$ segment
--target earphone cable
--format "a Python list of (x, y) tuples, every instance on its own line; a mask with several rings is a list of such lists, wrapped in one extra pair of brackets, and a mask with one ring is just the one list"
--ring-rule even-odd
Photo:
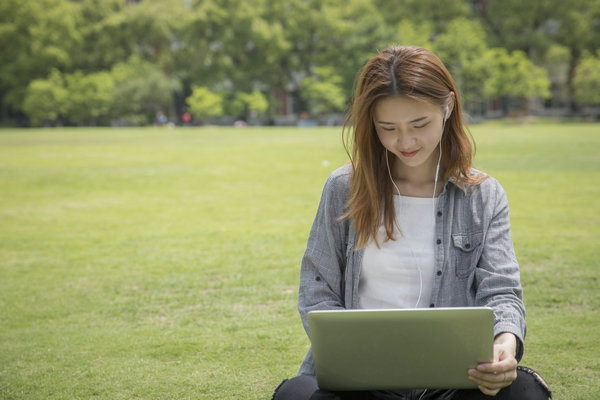
[[(448, 108), (446, 108), (446, 112), (443, 119), (442, 128), (442, 135), (439, 142), (439, 154), (435, 172), (433, 193), (432, 196), (432, 205), (433, 223), (434, 227), (435, 225), (436, 192), (442, 155), (442, 143), (441, 143), (445, 127), (445, 125)], [(420, 285), (418, 298), (414, 308), (416, 308), (421, 300), (423, 285), (423, 281), (421, 268), (413, 251), (412, 247), (408, 246), (409, 249), (413, 258), (417, 262), (417, 266), (419, 274), (419, 279)], [(390, 180), (396, 191), (402, 200), (400, 191), (395, 182), (393, 178), (389, 164), (389, 158), (387, 149), (385, 149), (386, 164)]]

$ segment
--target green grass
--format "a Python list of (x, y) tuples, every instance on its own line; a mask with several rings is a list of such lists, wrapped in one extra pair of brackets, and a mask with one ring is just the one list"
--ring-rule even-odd
[[(246, 129), (74, 129), (0, 130), (0, 399), (268, 399), (277, 383), (296, 372), (308, 346), (296, 309), (299, 264), (323, 184), (329, 172), (346, 161), (339, 129), (254, 128)], [(521, 266), (529, 326), (524, 364), (536, 369), (551, 383), (556, 399), (600, 399), (599, 243), (600, 235), (600, 126), (591, 124), (519, 125), (489, 123), (472, 127), (478, 145), (477, 166), (501, 180), (509, 196), (514, 240)]]

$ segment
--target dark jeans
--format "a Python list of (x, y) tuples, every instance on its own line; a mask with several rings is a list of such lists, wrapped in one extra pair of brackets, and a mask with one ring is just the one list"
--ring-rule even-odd
[(331, 392), (319, 390), (315, 376), (301, 375), (288, 380), (284, 380), (278, 387), (273, 396), (272, 400), (397, 400), (492, 400), (507, 400), (511, 399), (526, 400), (546, 400), (551, 398), (551, 393), (546, 383), (536, 372), (528, 368), (519, 366), (517, 370), (517, 379), (509, 386), (503, 389), (494, 397), (486, 396), (477, 389), (463, 390), (420, 390), (349, 392)]

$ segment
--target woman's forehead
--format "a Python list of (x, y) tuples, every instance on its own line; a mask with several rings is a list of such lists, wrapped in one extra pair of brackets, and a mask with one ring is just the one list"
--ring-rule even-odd
[(380, 120), (384, 122), (414, 122), (430, 115), (435, 112), (439, 112), (439, 107), (432, 103), (424, 100), (411, 98), (406, 96), (394, 96), (381, 99), (375, 104), (374, 111), (374, 117), (376, 121)]

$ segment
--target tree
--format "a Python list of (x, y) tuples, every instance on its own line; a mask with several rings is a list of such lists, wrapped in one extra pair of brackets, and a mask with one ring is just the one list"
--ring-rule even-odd
[[(576, 67), (579, 63), (583, 54), (587, 51), (594, 52), (600, 42), (600, 30), (597, 26), (600, 16), (600, 2), (596, 0), (551, 0), (537, 1), (505, 0), (501, 1), (491, 0), (470, 0), (471, 6), (486, 29), (491, 47), (503, 47), (510, 51), (517, 50), (524, 51), (530, 59), (539, 64), (543, 63), (547, 53), (554, 44), (568, 48), (570, 53), (570, 61), (567, 84), (570, 89), (571, 97), (573, 93), (572, 80)], [(571, 108), (575, 111), (575, 104)]]
[(57, 70), (53, 70), (48, 79), (38, 79), (31, 81), (27, 88), (22, 108), (29, 118), (32, 124), (37, 126), (42, 125), (52, 124), (65, 116), (68, 94), (62, 74)]
[(569, 74), (571, 59), (571, 52), (569, 48), (558, 44), (553, 44), (547, 51), (542, 65), (547, 72), (551, 83), (551, 92), (552, 90), (551, 103), (551, 107), (564, 107), (569, 104), (570, 99), (569, 84), (570, 79)]
[[(600, 38), (597, 22), (600, 18), (600, 3), (596, 0), (550, 0), (527, 2), (519, 0), (444, 0), (442, 7), (439, 0), (290, 0), (269, 2), (264, 0), (143, 0), (132, 2), (120, 0), (2, 0), (0, 7), (0, 120), (17, 115), (24, 106), (24, 99), (29, 96), (27, 112), (34, 110), (31, 92), (38, 91), (51, 95), (54, 89), (48, 80), (53, 69), (59, 71), (64, 78), (79, 73), (85, 76), (108, 71), (114, 80), (117, 106), (111, 108), (110, 116), (86, 116), (96, 123), (121, 116), (129, 123), (146, 123), (159, 108), (172, 114), (181, 112), (194, 87), (206, 87), (227, 97), (223, 104), (229, 106), (234, 99), (233, 90), (249, 94), (256, 90), (269, 98), (282, 93), (292, 97), (298, 112), (309, 106), (319, 112), (341, 108), (333, 100), (333, 93), (345, 102), (350, 98), (357, 72), (376, 51), (392, 44), (421, 45), (438, 53), (457, 81), (467, 108), (474, 111), (486, 96), (503, 86), (498, 82), (484, 84), (493, 60), (486, 55), (489, 48), (506, 48), (509, 59), (516, 50), (524, 52), (529, 60), (548, 69), (553, 83), (553, 95), (573, 98), (575, 69), (586, 52), (594, 53)], [(135, 59), (146, 63), (138, 75), (127, 73), (128, 79), (119, 79), (119, 68)], [(143, 77), (148, 78), (150, 88), (144, 89)]]
[(461, 96), (466, 109), (473, 113), (482, 112), (482, 104), (485, 98), (483, 91), (484, 83), (487, 77), (487, 65), (483, 61), (485, 52), (488, 50), (485, 31), (479, 22), (467, 20), (466, 18), (458, 18), (448, 24), (445, 31), (437, 36), (433, 46), (436, 53), (444, 63), (451, 74), (461, 92)]
[(139, 56), (134, 56), (129, 61), (116, 64), (111, 70), (111, 74), (115, 83), (115, 99), (112, 109), (112, 115), (126, 124), (140, 125), (151, 124), (157, 112), (169, 113), (174, 119), (174, 96), (182, 91), (182, 86), (179, 80), (173, 76), (168, 76), (156, 65), (143, 60)]
[(92, 125), (105, 124), (109, 122), (111, 110), (113, 105), (115, 92), (114, 91), (115, 85), (110, 72), (103, 71), (85, 75), (80, 71), (65, 76), (66, 86), (68, 93), (65, 113), (71, 121), (79, 125)]
[(403, 21), (410, 20), (416, 27), (426, 23), (431, 25), (434, 34), (442, 32), (446, 29), (446, 25), (451, 21), (457, 18), (466, 17), (470, 16), (470, 10), (468, 4), (465, 0), (445, 0), (441, 2), (438, 0), (374, 0), (374, 5), (385, 19), (387, 25), (392, 26), (396, 25), (398, 21)]
[(401, 21), (397, 24), (396, 31), (397, 40), (395, 41), (400, 45), (406, 45), (419, 46), (428, 49), (433, 49), (433, 45), (432, 41), (434, 29), (432, 23), (426, 21), (422, 23), (417, 24), (410, 20), (406, 19)]
[(600, 50), (595, 58), (588, 54), (585, 57), (577, 67), (575, 71), (575, 75), (573, 79), (573, 84), (575, 91), (575, 98), (581, 105), (600, 105)]
[(77, 29), (77, 6), (73, 3), (61, 0), (42, 0), (36, 1), (2, 0), (0, 4), (0, 69), (0, 102), (16, 110), (21, 110), (29, 82), (38, 79), (45, 79), (52, 69), (64, 70), (69, 68), (71, 64), (71, 55), (75, 53), (81, 40), (81, 36)]
[(272, 6), (262, 1), (252, 0), (241, 2), (233, 0), (195, 2), (187, 12), (180, 25), (184, 25), (186, 29), (181, 29), (181, 45), (174, 54), (173, 60), (178, 74), (186, 85), (209, 86), (213, 88), (220, 84), (228, 90), (233, 87), (244, 92), (250, 92), (259, 85), (261, 90), (269, 86), (278, 86), (277, 82), (284, 80), (281, 59), (291, 46), (286, 37), (287, 33), (283, 27), (283, 21), (276, 19), (269, 20), (269, 14), (283, 2), (274, 2)]
[(229, 105), (229, 111), (237, 117), (251, 122), (255, 122), (256, 118), (266, 113), (269, 108), (269, 103), (264, 94), (257, 90), (255, 90), (249, 93), (236, 91), (238, 92), (233, 93), (233, 99)]
[(310, 111), (315, 114), (322, 114), (343, 111), (346, 105), (346, 98), (344, 95), (343, 80), (335, 71), (332, 67), (316, 67), (314, 75), (304, 78), (300, 83), (300, 92), (302, 97), (310, 106)]
[(212, 91), (206, 87), (200, 86), (194, 86), (191, 96), (187, 97), (186, 101), (189, 106), (190, 113), (199, 121), (203, 121), (211, 117), (218, 117), (223, 115), (223, 99), (221, 95)]
[(551, 19), (556, 16), (556, 11), (564, 12), (570, 7), (569, 2), (558, 0), (531, 1), (511, 0), (496, 1), (492, 0), (470, 0), (473, 9), (487, 32), (490, 46), (506, 48), (510, 51), (515, 50), (521, 50), (531, 57), (542, 57), (553, 40), (554, 34)]
[(91, 21), (93, 28), (88, 28), (86, 37), (94, 42), (86, 44), (91, 47), (88, 55), (98, 68), (107, 69), (120, 62), (126, 62), (133, 56), (137, 56), (144, 60), (151, 62), (169, 72), (173, 72), (175, 68), (173, 61), (174, 55), (182, 45), (181, 32), (186, 28), (187, 10), (181, 0), (145, 0), (139, 3), (120, 8), (114, 13), (115, 6), (106, 10), (106, 5), (100, 8), (104, 10), (105, 16), (101, 21)]
[[(484, 61), (489, 66), (488, 73), (489, 75), (485, 82), (484, 89), (484, 94), (489, 98), (516, 98), (521, 101), (531, 99), (540, 98), (546, 98), (550, 96), (550, 83), (545, 70), (533, 64), (522, 51), (514, 51), (510, 53), (505, 49), (501, 48), (495, 48), (485, 52)], [(505, 101), (504, 105), (506, 113), (508, 107)]]
[(72, 70), (80, 70), (86, 73), (110, 69), (115, 62), (126, 60), (128, 56), (124, 55), (122, 59), (117, 55), (122, 45), (123, 37), (111, 36), (108, 28), (117, 15), (124, 13), (125, 2), (121, 0), (79, 0), (71, 3), (77, 8), (76, 30), (80, 32), (81, 38), (76, 49), (70, 54)]
[(141, 125), (150, 124), (158, 111), (169, 112), (173, 106), (173, 94), (182, 89), (178, 80), (165, 76), (157, 66), (134, 57), (130, 62), (117, 64), (111, 70), (85, 74), (81, 70), (71, 74), (62, 74), (57, 70), (53, 70), (49, 77), (32, 81), (28, 88), (23, 107), (26, 113), (35, 125), (53, 123), (60, 119), (80, 125), (87, 124), (105, 124), (114, 119), (126, 124)]

